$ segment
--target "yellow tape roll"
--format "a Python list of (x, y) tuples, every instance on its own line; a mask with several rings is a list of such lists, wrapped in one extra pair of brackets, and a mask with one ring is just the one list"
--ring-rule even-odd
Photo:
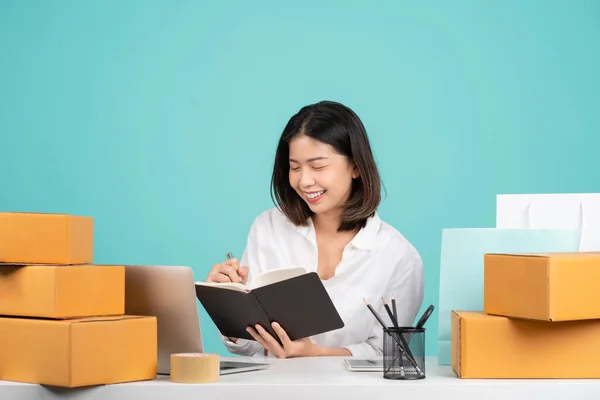
[(218, 354), (192, 353), (179, 353), (177, 354), (171, 354), (170, 359), (171, 363), (170, 368), (170, 381), (178, 383), (211, 383), (219, 381), (220, 373), (220, 358)]

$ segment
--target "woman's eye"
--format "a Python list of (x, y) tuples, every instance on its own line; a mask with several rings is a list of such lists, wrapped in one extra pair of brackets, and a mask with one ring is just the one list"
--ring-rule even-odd
[(325, 166), (313, 166), (313, 169), (316, 170), (321, 170), (325, 168)]
[(300, 168), (298, 167), (290, 167), (292, 171), (295, 171), (296, 172), (300, 170)]

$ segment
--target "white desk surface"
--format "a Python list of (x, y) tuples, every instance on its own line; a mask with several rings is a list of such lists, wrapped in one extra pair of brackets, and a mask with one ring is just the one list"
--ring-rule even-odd
[(449, 399), (474, 400), (514, 400), (523, 399), (564, 400), (587, 399), (600, 400), (600, 380), (471, 380), (457, 378), (448, 366), (438, 366), (436, 358), (426, 358), (426, 379), (411, 381), (399, 381), (383, 379), (381, 372), (351, 372), (345, 369), (342, 357), (320, 357), (322, 358), (268, 359), (271, 364), (270, 369), (221, 376), (219, 383), (205, 384), (178, 384), (170, 382), (168, 377), (160, 376), (154, 380), (72, 389), (4, 381), (0, 381), (0, 400), (43, 400), (47, 399), (92, 400), (108, 399), (112, 400), (129, 399), (158, 400), (167, 399), (188, 400), (231, 399), (268, 400), (307, 399), (312, 400), (323, 399), (398, 400)]

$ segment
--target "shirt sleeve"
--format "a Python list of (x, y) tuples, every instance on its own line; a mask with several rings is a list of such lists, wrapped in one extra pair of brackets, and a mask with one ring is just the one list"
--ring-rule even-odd
[[(380, 296), (390, 300), (392, 293), (396, 298), (398, 326), (412, 326), (423, 301), (423, 265), (422, 260), (417, 251), (413, 249), (397, 263), (389, 285)], [(344, 347), (354, 356), (365, 358), (381, 357), (383, 353), (383, 328), (373, 316), (368, 322), (371, 326), (371, 333), (366, 342), (349, 345)], [(382, 301), (372, 305), (375, 310), (390, 327), (392, 323), (382, 303)]]
[(220, 335), (222, 342), (230, 353), (246, 356), (263, 356), (263, 347), (258, 342), (242, 338), (238, 339), (235, 343), (231, 341), (226, 337), (221, 334)]

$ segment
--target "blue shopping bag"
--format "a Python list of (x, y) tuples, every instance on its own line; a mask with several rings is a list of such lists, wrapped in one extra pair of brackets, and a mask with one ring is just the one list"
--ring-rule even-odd
[(483, 297), (484, 253), (530, 253), (553, 252), (569, 252), (578, 251), (579, 239), (579, 234), (577, 230), (547, 229), (508, 229), (486, 228), (465, 228), (461, 229), (443, 229), (440, 268), (438, 320), (438, 365), (451, 365), (451, 310), (472, 311), (483, 311)]

